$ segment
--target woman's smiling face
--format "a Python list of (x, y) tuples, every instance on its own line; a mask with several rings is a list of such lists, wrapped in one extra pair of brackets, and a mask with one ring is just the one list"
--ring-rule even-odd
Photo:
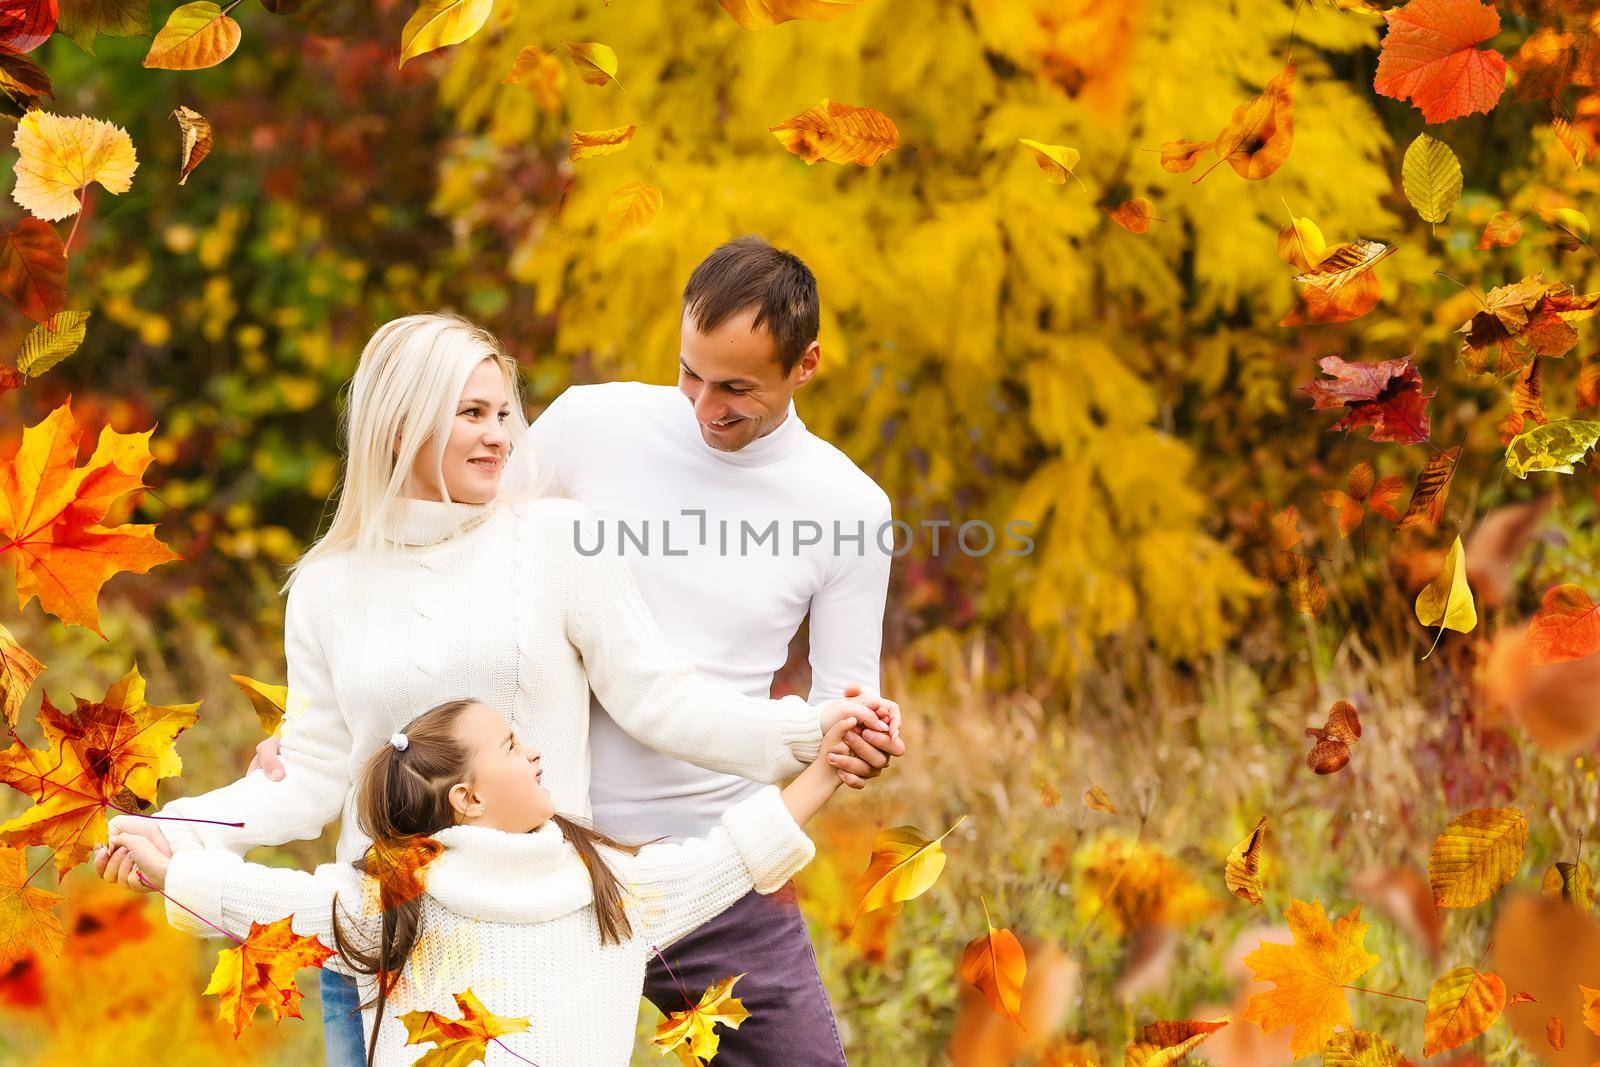
[(455, 738), (471, 752), (467, 781), (452, 786), (449, 799), (464, 823), (524, 834), (540, 827), (554, 814), (553, 800), (542, 784), (541, 754), (535, 749), (522, 744), (501, 713), (484, 704), (475, 703), (461, 712), (455, 723)]
[[(487, 503), (497, 496), (511, 442), (505, 425), (511, 413), (505, 382), (498, 363), (490, 357), (479, 362), (466, 382), (458, 401), (442, 457), (443, 488), (454, 502)], [(436, 500), (443, 500), (435, 465), (435, 447), (422, 447), (412, 466), (412, 482), (417, 495)]]

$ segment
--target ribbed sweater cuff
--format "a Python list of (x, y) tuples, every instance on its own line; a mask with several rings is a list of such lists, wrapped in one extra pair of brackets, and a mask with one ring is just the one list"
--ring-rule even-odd
[(766, 786), (756, 793), (725, 811), (721, 819), (752, 878), (753, 885), (758, 893), (769, 894), (780, 888), (812, 859), (815, 853), (815, 845), (796, 822), (783, 802), (780, 790), (775, 786)]
[(169, 861), (165, 887), (165, 912), (169, 924), (176, 929), (205, 936), (222, 936), (200, 918), (223, 927), (222, 893), (228, 876), (243, 862), (242, 858), (230, 852), (190, 848), (176, 851)]
[(821, 727), (821, 708), (808, 704), (801, 696), (791, 695), (780, 699), (779, 737), (784, 749), (782, 756), (806, 765), (818, 758), (823, 734)]

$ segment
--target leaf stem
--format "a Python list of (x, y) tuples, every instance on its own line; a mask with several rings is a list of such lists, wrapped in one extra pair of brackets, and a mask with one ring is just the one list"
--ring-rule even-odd
[(1426, 1005), (1428, 1001), (1410, 996), (1348, 984), (1344, 984), (1340, 988), (1355, 991)]
[(147, 887), (153, 890), (175, 906), (186, 912), (230, 939), (238, 945), (243, 946), (245, 941), (223, 928), (211, 922), (192, 910), (178, 902), (145, 878), (142, 872), (136, 870), (135, 874), (139, 881)]
[(241, 828), (245, 826), (245, 822), (235, 822), (195, 818), (189, 818), (170, 816), (148, 815), (138, 812), (128, 810), (108, 801), (107, 806), (126, 815), (162, 821), (176, 821), (207, 824)]
[(651, 949), (664, 965), (682, 994), (688, 1007), (692, 1010), (698, 1005), (698, 1001), (692, 997), (658, 947), (652, 944)]
[(86, 206), (85, 198), (86, 186), (79, 188), (77, 195), (79, 202), (79, 209), (75, 214), (73, 225), (64, 244), (64, 258), (69, 258), (71, 253), (71, 247), (83, 217)]
[(504, 1044), (498, 1037), (490, 1038), (492, 1043), (501, 1047), (503, 1051), (522, 1062), (532, 1064), (536, 1067), (539, 1066), (532, 1060), (522, 1056), (514, 1051)]

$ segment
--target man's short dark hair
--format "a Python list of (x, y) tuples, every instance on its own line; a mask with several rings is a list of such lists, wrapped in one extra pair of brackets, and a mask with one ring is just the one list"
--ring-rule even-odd
[(819, 302), (815, 276), (795, 254), (776, 248), (759, 236), (745, 235), (719, 246), (694, 269), (683, 291), (683, 305), (700, 331), (709, 332), (732, 317), (752, 307), (758, 308), (753, 328), (765, 328), (774, 339), (777, 357), (785, 375), (792, 369), (819, 333)]

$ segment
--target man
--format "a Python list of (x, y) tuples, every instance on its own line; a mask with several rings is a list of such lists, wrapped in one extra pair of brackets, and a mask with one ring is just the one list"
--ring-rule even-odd
[[(820, 360), (818, 294), (813, 274), (797, 257), (751, 236), (718, 247), (694, 270), (684, 290), (678, 388), (623, 382), (570, 388), (532, 426), (529, 446), (513, 456), (505, 477), (506, 490), (534, 486), (581, 501), (602, 519), (601, 544), (579, 544), (580, 552), (616, 552), (627, 560), (668, 641), (701, 672), (751, 695), (766, 696), (801, 621), (810, 614), (811, 704), (839, 697), (854, 684), (877, 696), (883, 615), (890, 565), (890, 503), (885, 493), (838, 450), (810, 433), (797, 415), (791, 397), (815, 376)], [(791, 884), (769, 897), (754, 893), (673, 946), (649, 971), (645, 995), (664, 1013), (685, 1010), (714, 982), (743, 973), (735, 992), (752, 1015), (740, 1028), (721, 1030), (719, 1067), (844, 1065), (841, 1042)], [(761, 786), (746, 779), (710, 772), (656, 752), (626, 734), (596, 702), (591, 711), (591, 797), (596, 825), (625, 839), (688, 838), (707, 834), (725, 810)], [(905, 749), (900, 740), (868, 730), (836, 766), (845, 782), (857, 787)], [(262, 764), (276, 777), (276, 743), (261, 745)]]

